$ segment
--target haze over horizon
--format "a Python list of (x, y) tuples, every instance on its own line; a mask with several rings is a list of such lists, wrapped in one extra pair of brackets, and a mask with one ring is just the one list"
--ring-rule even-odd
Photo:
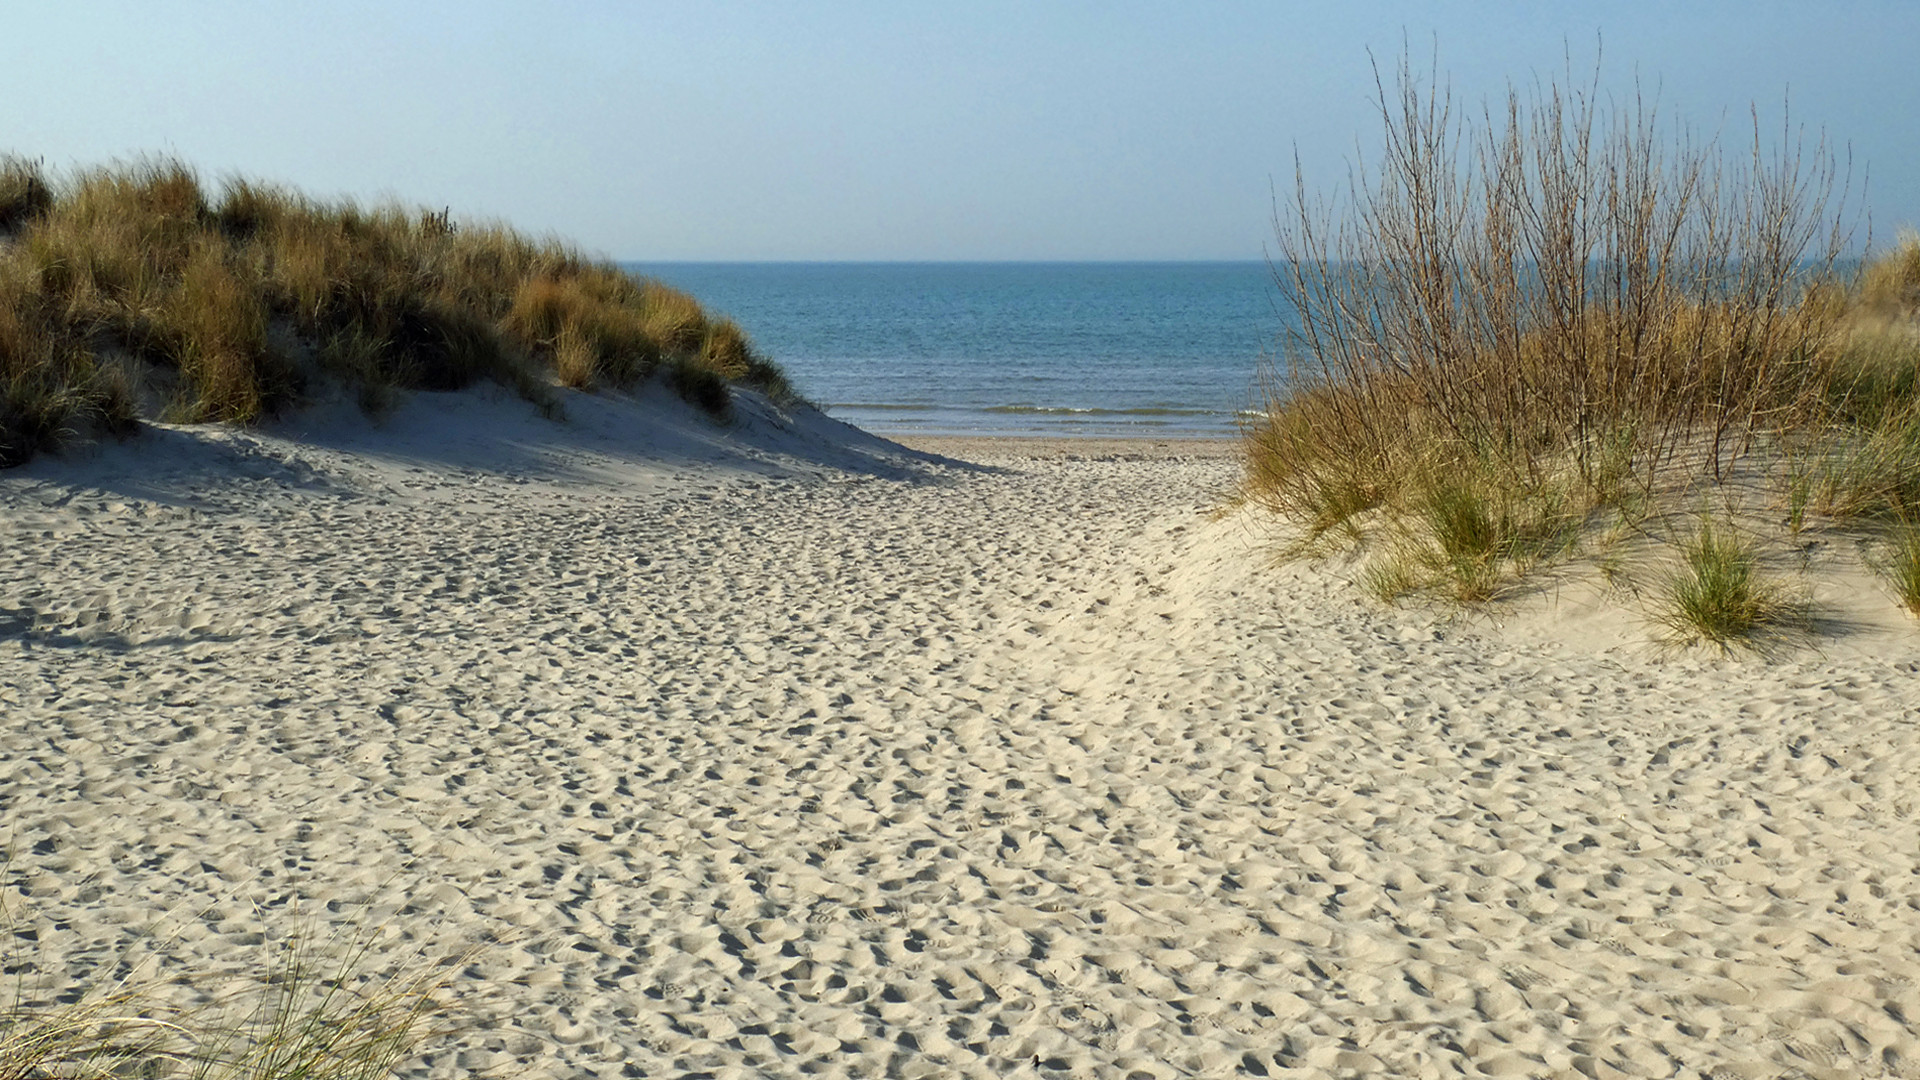
[(1594, 11), (1516, 2), (1379, 3), (1362, 12), (1319, 5), (1236, 2), (1175, 9), (1143, 3), (973, 4), (958, 9), (851, 2), (804, 10), (745, 0), (691, 6), (587, 0), (529, 8), (505, 3), (274, 5), (124, 1), (35, 6), (9, 14), (15, 40), (33, 43), (0, 68), (0, 91), (11, 104), (0, 147), (60, 170), (153, 152), (175, 155), (200, 169), (210, 186), (230, 172), (290, 184), (316, 195), (450, 206), (458, 219), (496, 218), (627, 261), (1256, 259), (1269, 244), (1272, 187), (1291, 188), (1296, 150), (1316, 191), (1342, 183), (1348, 162), (1378, 145), (1370, 54), (1391, 66), (1407, 41), (1419, 65), (1435, 53), (1458, 102), (1471, 107), (1537, 77), (1590, 76), (1598, 47), (1603, 90), (1657, 90), (1663, 113), (1743, 147), (1752, 105), (1772, 132), (1790, 96), (1793, 120), (1851, 154), (1857, 196), (1863, 176), (1877, 242), (1920, 220), (1920, 83), (1910, 71), (1920, 5), (1874, 0), (1823, 5), (1624, 2)]

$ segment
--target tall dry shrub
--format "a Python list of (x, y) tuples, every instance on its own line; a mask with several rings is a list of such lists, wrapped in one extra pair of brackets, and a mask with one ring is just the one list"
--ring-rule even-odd
[(1275, 508), (1326, 527), (1403, 498), (1414, 479), (1466, 468), (1524, 487), (1563, 486), (1568, 471), (1592, 493), (1612, 482), (1622, 456), (1649, 474), (1682, 459), (1715, 476), (1766, 432), (1804, 414), (1817, 400), (1830, 321), (1800, 301), (1805, 281), (1831, 267), (1847, 236), (1834, 197), (1840, 176), (1824, 141), (1810, 149), (1789, 129), (1770, 150), (1756, 119), (1750, 148), (1737, 155), (1662, 122), (1655, 108), (1637, 95), (1617, 104), (1597, 88), (1544, 84), (1473, 115), (1458, 108), (1438, 78), (1420, 79), (1403, 56), (1390, 82), (1375, 69), (1383, 143), (1378, 160), (1353, 172), (1342, 198), (1327, 204), (1310, 193), (1298, 168), (1292, 204), (1276, 212), (1278, 284), (1297, 314), (1264, 418), (1248, 429), (1252, 493)]

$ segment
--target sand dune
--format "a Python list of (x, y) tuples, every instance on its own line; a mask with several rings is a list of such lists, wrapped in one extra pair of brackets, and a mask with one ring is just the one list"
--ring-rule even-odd
[(664, 403), (579, 400), (558, 437), (513, 403), (476, 396), (414, 406), (385, 430), (343, 420), (295, 434), (163, 430), (132, 446), (0, 474), (0, 798), (14, 856), (5, 876), (44, 980), (83, 978), (159, 919), (181, 964), (216, 969), (304, 923), (383, 928), (374, 965), (421, 949), (478, 945), (452, 987), (480, 1020), (418, 1066), (419, 1075), (723, 1077), (1920, 1076), (1920, 649), (1913, 643), (1766, 659), (1536, 649), (1528, 637), (1367, 604), (1332, 566), (1270, 563), (1271, 536), (1248, 515), (1217, 516), (1237, 466), (1215, 452), (1053, 454), (1015, 445), (966, 465), (755, 405), (726, 432)]

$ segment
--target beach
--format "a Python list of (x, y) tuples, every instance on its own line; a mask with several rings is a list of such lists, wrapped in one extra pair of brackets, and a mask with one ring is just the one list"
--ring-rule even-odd
[(461, 1028), (408, 1068), (413, 1076), (611, 1077), (1920, 1076), (1920, 634), (1764, 657), (1559, 641), (1552, 609), (1513, 626), (1369, 601), (1340, 557), (1279, 562), (1277, 525), (1234, 503), (1240, 464), (1223, 441), (886, 441), (749, 396), (729, 429), (657, 400), (570, 399), (564, 428), (480, 393), (418, 396), (389, 425), (315, 420), (311, 431), (160, 427), (137, 441), (0, 473), (0, 773), (13, 944), (41, 995), (94, 978), (154, 933), (166, 973), (240, 971), (288, 934), (369, 939), (368, 971), (455, 956), (442, 995)]

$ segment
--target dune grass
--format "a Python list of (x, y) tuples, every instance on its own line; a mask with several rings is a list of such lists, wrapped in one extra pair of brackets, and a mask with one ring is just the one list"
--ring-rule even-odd
[(1920, 615), (1920, 527), (1904, 520), (1894, 527), (1887, 538), (1888, 551), (1881, 568), (1901, 606), (1913, 615)]
[(40, 1080), (47, 1077), (65, 1076), (85, 1080), (131, 1074), (138, 1075), (144, 1062), (166, 1059), (169, 1047), (184, 1028), (138, 1012), (138, 1003), (125, 994), (95, 994), (79, 1002), (42, 1008), (14, 1005), (0, 1007), (0, 1080)]
[(1531, 478), (1482, 459), (1473, 466), (1409, 481), (1403, 516), (1387, 515), (1378, 527), (1387, 550), (1366, 571), (1362, 582), (1377, 596), (1389, 602), (1411, 594), (1432, 595), (1467, 604), (1484, 602), (1501, 596), (1534, 567), (1572, 547), (1586, 518), (1567, 491), (1563, 478)]
[(133, 991), (85, 997), (75, 1003), (0, 1009), (0, 1080), (172, 1075), (204, 1080), (385, 1080), (399, 1065), (421, 1053), (437, 1008), (429, 992), (402, 982), (361, 995), (308, 970), (277, 973), (241, 1011), (240, 1019), (181, 1013)]
[(1667, 574), (1659, 597), (1659, 621), (1669, 630), (1673, 641), (1705, 640), (1723, 648), (1736, 643), (1749, 643), (1806, 621), (1806, 605), (1795, 600), (1785, 585), (1761, 572), (1755, 543), (1722, 524), (1704, 516), (1693, 531), (1679, 538), (1680, 565)]
[(167, 158), (82, 170), (53, 179), (22, 158), (0, 158), (0, 466), (15, 464), (78, 435), (126, 432), (145, 414), (178, 421), (253, 422), (306, 400), (322, 379), (344, 384), (368, 409), (379, 412), (407, 390), (454, 390), (482, 382), (502, 384), (553, 411), (553, 382), (580, 389), (631, 387), (660, 373), (684, 397), (719, 417), (727, 413), (735, 383), (787, 401), (795, 395), (779, 369), (756, 352), (736, 323), (709, 314), (688, 295), (587, 258), (559, 242), (531, 240), (501, 226), (457, 226), (449, 213), (320, 201), (283, 187), (229, 177), (212, 198), (193, 169)]
[(332, 960), (296, 940), (269, 957), (267, 975), (234, 1001), (225, 1002), (227, 1013), (202, 1027), (190, 1058), (194, 1076), (210, 1080), (382, 1080), (400, 1064), (416, 1056), (436, 1030), (442, 1010), (436, 998), (449, 967), (426, 965), (362, 985), (359, 969), (365, 962), (370, 940), (363, 939)]
[(1267, 406), (1244, 430), (1248, 498), (1300, 525), (1303, 551), (1332, 539), (1379, 539), (1380, 565), (1363, 583), (1384, 598), (1423, 593), (1472, 604), (1498, 596), (1534, 567), (1579, 550), (1602, 522), (1640, 519), (1726, 484), (1764, 477), (1794, 525), (1868, 527), (1920, 512), (1920, 237), (1910, 236), (1848, 277), (1837, 269), (1846, 242), (1843, 188), (1832, 153), (1785, 133), (1730, 153), (1680, 132), (1665, 138), (1658, 116), (1634, 98), (1616, 107), (1594, 87), (1543, 86), (1470, 118), (1403, 58), (1393, 78), (1379, 77), (1384, 150), (1332, 203), (1297, 185), (1291, 206), (1278, 218), (1277, 282), (1300, 319), (1270, 376)]
[[(429, 963), (417, 956), (413, 967), (382, 978), (367, 971), (372, 936), (362, 936), (335, 950), (297, 939), (261, 946), (262, 970), (240, 978), (206, 1005), (190, 1008), (176, 1004), (181, 982), (213, 982), (213, 972), (142, 979), (147, 962), (122, 962), (125, 973), (108, 983), (86, 984), (45, 1001), (18, 981), (0, 1004), (0, 1080), (36, 1080), (176, 1076), (202, 1080), (381, 1080), (424, 1051), (434, 1037), (450, 1033), (437, 997), (457, 963)], [(35, 967), (9, 955), (9, 972)]]

